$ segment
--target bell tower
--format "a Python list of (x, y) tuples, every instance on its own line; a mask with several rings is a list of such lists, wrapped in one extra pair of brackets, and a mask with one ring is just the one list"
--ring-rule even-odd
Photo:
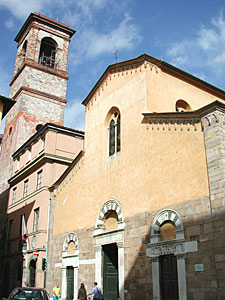
[(18, 44), (14, 71), (12, 79), (10, 83), (10, 98), (16, 101), (15, 105), (8, 114), (6, 118), (4, 134), (2, 145), (0, 165), (0, 192), (1, 194), (3, 186), (7, 187), (7, 180), (11, 174), (11, 166), (12, 162), (11, 155), (28, 139), (36, 132), (36, 126), (48, 122), (63, 126), (64, 118), (64, 111), (66, 103), (66, 92), (68, 76), (67, 70), (68, 58), (68, 52), (70, 40), (75, 31), (67, 25), (37, 13), (31, 13), (15, 38), (15, 40)]

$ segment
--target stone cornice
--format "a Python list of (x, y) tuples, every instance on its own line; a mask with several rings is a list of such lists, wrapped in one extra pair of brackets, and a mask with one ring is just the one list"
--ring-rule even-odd
[(59, 102), (66, 105), (67, 101), (65, 98), (58, 97), (54, 95), (50, 94), (34, 89), (27, 86), (21, 86), (18, 90), (13, 96), (13, 99), (17, 100), (17, 98), (21, 93), (32, 94), (36, 95), (43, 98), (47, 101), (52, 101)]
[(157, 112), (151, 113), (143, 113), (144, 118), (142, 123), (147, 124), (148, 128), (151, 123), (152, 129), (158, 129), (162, 128), (164, 131), (167, 127), (169, 131), (173, 126), (176, 131), (179, 124), (182, 131), (185, 125), (187, 126), (187, 130), (190, 130), (190, 126), (194, 124), (194, 129), (197, 130), (197, 124), (200, 122), (203, 128), (206, 123), (210, 124), (209, 115), (217, 121), (219, 116), (220, 115), (225, 114), (225, 103), (221, 102), (217, 100), (199, 109), (194, 111), (182, 112), (175, 112), (155, 113)]
[(76, 30), (71, 29), (71, 27), (70, 26), (55, 20), (40, 14), (41, 13), (31, 13), (25, 22), (17, 35), (14, 40), (18, 43), (29, 25), (35, 22), (40, 23), (38, 24), (43, 24), (46, 26), (51, 27), (59, 31), (61, 31), (68, 35), (70, 38), (74, 35), (75, 31)]
[(21, 73), (25, 68), (26, 67), (30, 67), (55, 76), (68, 80), (69, 78), (68, 73), (65, 71), (55, 69), (38, 63), (35, 61), (28, 58), (26, 58), (24, 62), (20, 68), (13, 77), (9, 85), (12, 86), (15, 81)]

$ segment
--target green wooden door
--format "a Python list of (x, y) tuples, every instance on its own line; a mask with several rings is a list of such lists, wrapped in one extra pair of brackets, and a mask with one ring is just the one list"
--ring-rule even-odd
[(177, 300), (179, 299), (178, 292), (178, 284), (177, 265), (177, 261), (175, 256), (173, 255), (166, 255), (160, 257), (161, 269), (161, 286), (162, 300)]
[(103, 260), (103, 288), (104, 300), (117, 300), (119, 296), (118, 285), (118, 252), (117, 245), (115, 244), (111, 244), (103, 246), (104, 259)]
[(67, 267), (67, 295), (66, 299), (69, 300), (73, 300), (74, 296), (74, 268), (72, 267)]

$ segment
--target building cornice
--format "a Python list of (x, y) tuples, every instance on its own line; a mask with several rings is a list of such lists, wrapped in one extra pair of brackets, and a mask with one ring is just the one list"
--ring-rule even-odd
[(17, 97), (22, 93), (30, 94), (35, 95), (36, 95), (43, 98), (47, 101), (51, 101), (58, 102), (62, 103), (64, 106), (67, 102), (68, 101), (64, 98), (61, 98), (54, 95), (49, 94), (35, 89), (31, 88), (27, 86), (21, 86), (18, 90), (13, 96), (14, 99), (17, 100)]
[(52, 68), (42, 64), (40, 64), (37, 62), (28, 58), (26, 58), (22, 65), (13, 77), (9, 85), (12, 86), (15, 81), (21, 73), (25, 68), (26, 67), (35, 68), (33, 69), (39, 70), (58, 77), (68, 80), (69, 78), (68, 73), (65, 71), (60, 70)]
[(67, 165), (70, 165), (73, 160), (72, 159), (61, 156), (55, 155), (48, 153), (43, 153), (31, 161), (20, 170), (13, 175), (8, 181), (8, 182), (12, 187), (14, 185), (27, 175), (31, 170), (35, 168), (36, 169), (41, 168), (39, 167), (45, 164), (45, 163), (52, 162), (59, 163)]
[(193, 111), (177, 112), (158, 112), (160, 113), (154, 112), (142, 113), (145, 119), (150, 121), (153, 120), (160, 120), (164, 121), (168, 120), (169, 121), (178, 119), (182, 121), (194, 119), (199, 119), (199, 120), (204, 116), (216, 110), (220, 110), (221, 112), (225, 112), (225, 104), (220, 101), (216, 100), (205, 106)]
[(198, 127), (197, 124), (201, 124), (201, 129), (203, 126), (202, 121), (204, 117), (216, 111), (224, 114), (225, 112), (225, 104), (220, 101), (217, 100), (199, 109), (194, 111), (178, 112), (165, 112), (155, 113), (157, 112), (149, 113), (143, 113), (144, 118), (145, 119), (141, 122), (148, 125), (151, 124), (153, 129), (156, 127), (158, 130), (161, 126), (165, 131), (166, 126), (166, 124), (169, 131), (173, 125), (176, 131), (177, 129), (179, 124), (181, 130), (183, 130), (185, 125), (186, 126), (188, 131), (190, 130), (190, 126), (193, 125), (196, 131)]
[(30, 138), (12, 155), (13, 159), (14, 159), (19, 155), (25, 151), (27, 149), (40, 138), (48, 132), (49, 130), (58, 132), (64, 134), (76, 137), (77, 138), (84, 139), (84, 132), (82, 131), (69, 128), (62, 126), (49, 123), (47, 123), (43, 126)]
[(36, 22), (40, 23), (53, 28), (60, 31), (65, 33), (66, 34), (71, 38), (75, 33), (76, 31), (72, 29), (71, 28), (70, 26), (40, 14), (35, 12), (36, 13), (31, 13), (21, 28), (14, 40), (18, 43), (20, 43), (19, 42), (23, 36), (28, 26), (33, 23)]
[(10, 213), (9, 210), (15, 207), (20, 205), (22, 203), (28, 200), (34, 196), (36, 196), (36, 195), (41, 193), (43, 191), (49, 191), (48, 188), (48, 186), (44, 186), (40, 188), (41, 189), (36, 190), (27, 196), (23, 198), (22, 198), (14, 203), (8, 206), (8, 213)]

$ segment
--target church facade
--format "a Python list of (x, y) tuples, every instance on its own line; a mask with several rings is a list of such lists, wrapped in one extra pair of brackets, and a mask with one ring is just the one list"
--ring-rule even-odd
[[(126, 300), (141, 299), (174, 300), (225, 299), (225, 258), (224, 209), (225, 203), (225, 92), (165, 62), (144, 54), (136, 58), (109, 66), (83, 102), (85, 106), (85, 142), (83, 147), (84, 132), (63, 127), (64, 109), (66, 104), (67, 62), (69, 42), (75, 31), (66, 25), (36, 13), (32, 13), (25, 22), (15, 39), (18, 45), (14, 74), (11, 82), (10, 98), (16, 102), (7, 115), (0, 160), (0, 271), (0, 296), (7, 296), (15, 285), (46, 286), (50, 293), (57, 282), (61, 285), (61, 299), (76, 299), (79, 286), (83, 281), (89, 293), (95, 280), (102, 288), (105, 300)], [(42, 269), (42, 258), (47, 260), (47, 268)]]
[(188, 300), (207, 299), (223, 299), (225, 295), (224, 280), (223, 276), (225, 251), (224, 226), (224, 198), (225, 108), (225, 93), (201, 80), (147, 54), (134, 59), (109, 66), (83, 102), (86, 108), (85, 139), (85, 146), (67, 170), (51, 187), (51, 203), (48, 254), (47, 288), (51, 291), (56, 281), (61, 285), (62, 299), (75, 299), (80, 283), (84, 282), (89, 292), (95, 280), (102, 286), (105, 300), (158, 299)]

